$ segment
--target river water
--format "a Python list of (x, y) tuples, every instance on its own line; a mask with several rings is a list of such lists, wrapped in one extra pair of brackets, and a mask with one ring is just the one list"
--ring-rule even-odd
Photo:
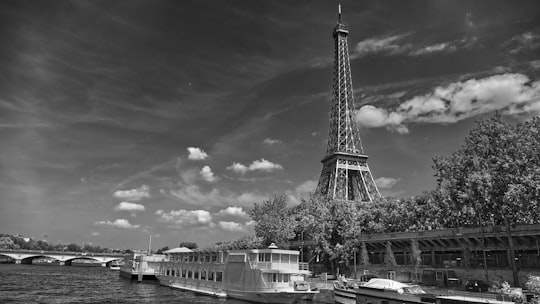
[(128, 304), (135, 303), (168, 303), (245, 304), (248, 302), (230, 299), (220, 299), (162, 286), (156, 283), (139, 283), (119, 277), (119, 272), (103, 267), (51, 266), (15, 264), (0, 264), (0, 303), (26, 303), (30, 304), (37, 303), (122, 303)]

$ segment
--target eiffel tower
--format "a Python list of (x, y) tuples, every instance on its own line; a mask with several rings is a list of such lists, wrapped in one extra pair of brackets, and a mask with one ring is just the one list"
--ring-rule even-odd
[(354, 101), (347, 39), (349, 27), (341, 22), (341, 6), (338, 6), (338, 22), (333, 32), (333, 36), (335, 43), (333, 98), (330, 119), (329, 137), (326, 155), (322, 160), (323, 165), (322, 172), (316, 189), (315, 196), (324, 197), (340, 201), (369, 202), (380, 195), (367, 163), (368, 156), (364, 154), (360, 136), (354, 113)]

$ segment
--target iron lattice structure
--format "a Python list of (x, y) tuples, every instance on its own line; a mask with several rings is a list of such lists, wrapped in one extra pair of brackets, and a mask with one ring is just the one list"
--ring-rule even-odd
[(370, 202), (380, 195), (367, 163), (368, 156), (364, 154), (358, 127), (354, 116), (354, 100), (347, 40), (348, 32), (347, 26), (341, 22), (341, 14), (333, 33), (335, 44), (333, 98), (330, 119), (329, 137), (326, 155), (322, 161), (323, 169), (316, 190), (316, 195), (336, 200), (343, 201)]

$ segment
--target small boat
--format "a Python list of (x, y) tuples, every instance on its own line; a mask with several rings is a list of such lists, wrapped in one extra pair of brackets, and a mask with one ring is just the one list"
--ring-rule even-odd
[(309, 274), (306, 263), (299, 263), (299, 251), (278, 249), (273, 243), (269, 248), (263, 249), (220, 251), (207, 250), (195, 251), (178, 248), (163, 252), (167, 256), (160, 264), (159, 270), (156, 275), (161, 285), (213, 296), (231, 298), (260, 303), (295, 303), (302, 300), (311, 300), (319, 291), (310, 288), (310, 284), (303, 279)]
[(123, 266), (124, 262), (123, 260), (118, 261), (120, 260), (114, 260), (116, 261), (112, 261), (109, 266), (109, 269), (117, 271), (121, 270), (120, 269), (122, 264)]
[(136, 280), (140, 282), (146, 280), (157, 280), (155, 274), (159, 266), (159, 262), (163, 260), (165, 256), (161, 254), (146, 254), (132, 253), (134, 254), (129, 254), (124, 257), (124, 263), (120, 265), (120, 269), (119, 276), (132, 280)]

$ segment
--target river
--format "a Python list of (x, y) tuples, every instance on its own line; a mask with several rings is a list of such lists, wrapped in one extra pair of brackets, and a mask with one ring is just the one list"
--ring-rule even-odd
[(139, 283), (119, 277), (119, 272), (103, 267), (51, 266), (15, 264), (0, 264), (0, 303), (26, 303), (30, 304), (37, 303), (82, 303), (164, 303), (246, 304), (248, 302), (230, 299), (221, 299), (200, 295), (163, 286), (156, 283)]

